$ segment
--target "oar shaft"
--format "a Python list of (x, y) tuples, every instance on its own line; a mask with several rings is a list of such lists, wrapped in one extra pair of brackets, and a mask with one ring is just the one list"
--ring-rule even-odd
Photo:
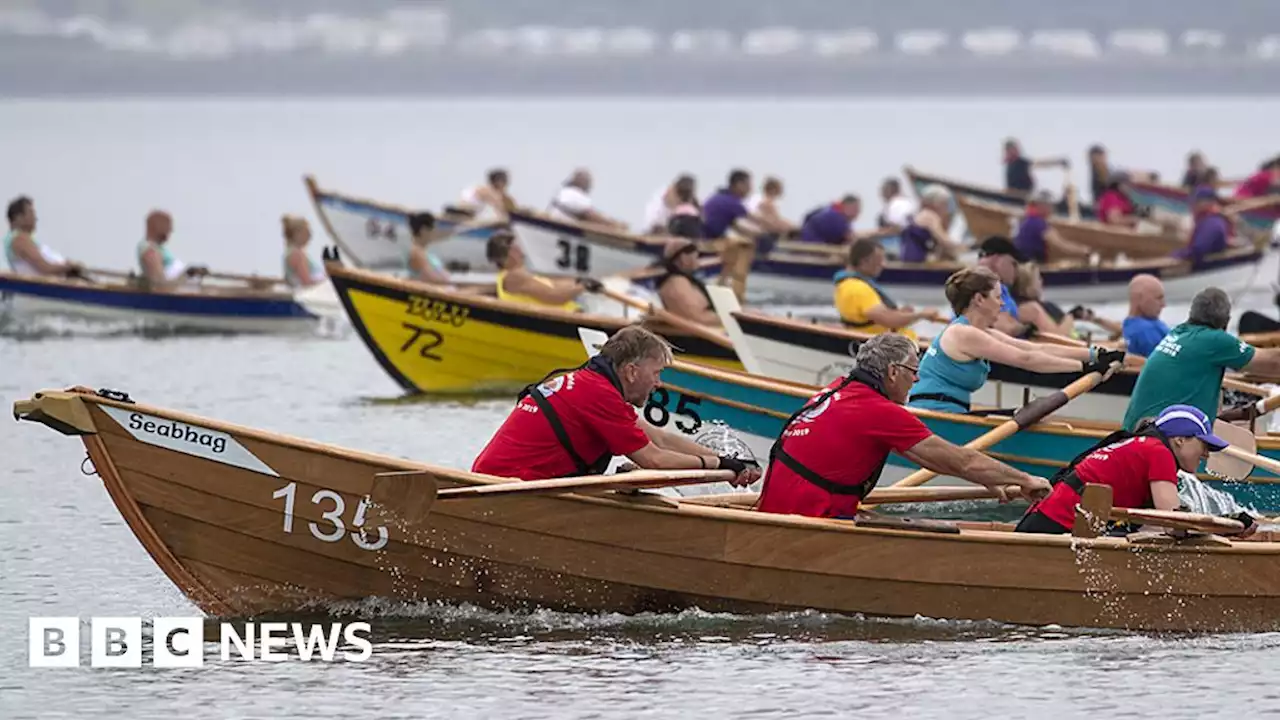
[(646, 313), (651, 314), (658, 319), (684, 331), (712, 342), (727, 349), (732, 349), (733, 345), (731, 340), (725, 335), (711, 328), (699, 324), (678, 316), (664, 309), (655, 307), (651, 303), (635, 298), (623, 293), (604, 287), (598, 292), (615, 301)]
[(559, 493), (589, 490), (604, 490), (620, 488), (650, 488), (734, 480), (735, 474), (732, 470), (683, 470), (663, 471), (650, 470), (617, 474), (496, 483), (439, 490), (438, 498), (442, 500), (502, 495)]
[(1261, 455), (1248, 452), (1234, 446), (1227, 446), (1222, 452), (1260, 467), (1267, 470), (1273, 474), (1280, 475), (1280, 461)]

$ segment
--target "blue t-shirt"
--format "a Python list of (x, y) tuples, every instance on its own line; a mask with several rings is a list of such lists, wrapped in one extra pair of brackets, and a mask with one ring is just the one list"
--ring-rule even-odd
[(801, 240), (806, 242), (823, 243), (837, 245), (844, 243), (850, 230), (850, 223), (845, 214), (835, 207), (828, 207), (813, 214), (803, 225), (801, 231)]
[(1014, 300), (1009, 288), (1001, 282), (1002, 306), (1002, 311), (1007, 312), (1014, 320), (1018, 320), (1018, 309), (1017, 304)]
[(703, 215), (705, 238), (712, 239), (723, 237), (736, 219), (748, 215), (748, 211), (742, 199), (725, 189), (721, 189), (707, 199), (703, 207)]
[(1142, 317), (1131, 316), (1124, 319), (1122, 329), (1124, 338), (1127, 344), (1127, 351), (1132, 354), (1148, 357), (1159, 343), (1169, 331), (1169, 327), (1162, 320)]
[(1018, 250), (1031, 259), (1041, 263), (1046, 262), (1045, 234), (1048, 228), (1047, 219), (1037, 215), (1027, 215), (1021, 222), (1017, 233), (1013, 241)]

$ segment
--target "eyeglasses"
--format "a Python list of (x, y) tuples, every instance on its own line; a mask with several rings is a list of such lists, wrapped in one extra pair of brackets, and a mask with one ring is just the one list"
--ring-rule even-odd
[(919, 379), (919, 366), (913, 366), (902, 363), (893, 363), (894, 366), (902, 368), (910, 372), (915, 379)]

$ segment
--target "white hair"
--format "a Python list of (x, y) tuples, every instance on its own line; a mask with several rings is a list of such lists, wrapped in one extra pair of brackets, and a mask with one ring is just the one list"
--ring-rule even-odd
[(923, 202), (930, 204), (950, 203), (952, 198), (952, 193), (945, 187), (939, 184), (931, 184), (923, 189), (920, 194)]

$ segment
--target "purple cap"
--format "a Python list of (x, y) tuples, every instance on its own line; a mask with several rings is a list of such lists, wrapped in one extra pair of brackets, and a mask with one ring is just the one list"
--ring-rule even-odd
[(1195, 437), (1205, 442), (1211, 450), (1219, 451), (1230, 445), (1212, 432), (1211, 424), (1205, 413), (1193, 406), (1180, 404), (1170, 406), (1161, 412), (1155, 423), (1157, 428), (1168, 437)]

